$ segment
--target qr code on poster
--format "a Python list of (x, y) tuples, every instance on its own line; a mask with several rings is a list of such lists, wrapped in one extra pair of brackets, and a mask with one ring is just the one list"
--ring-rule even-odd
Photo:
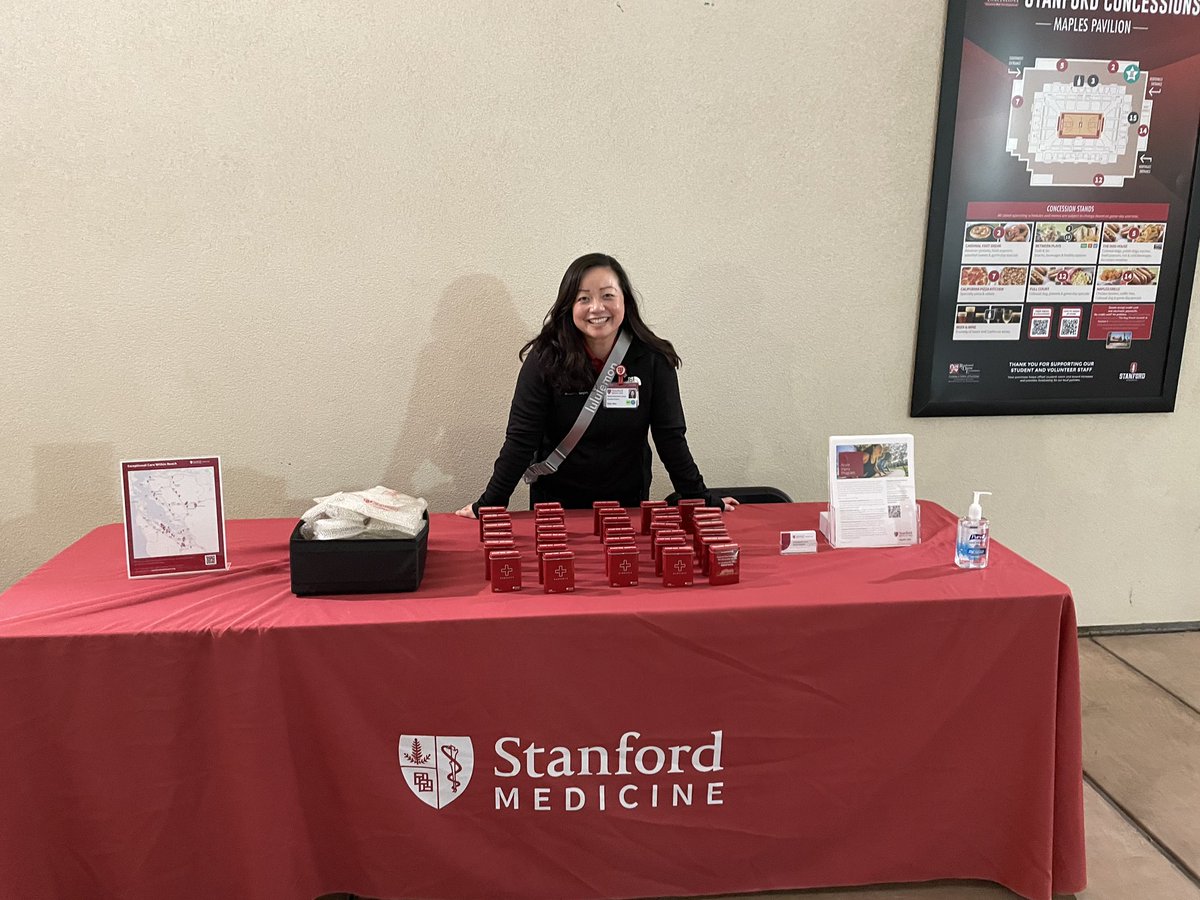
[(216, 554), (209, 554), (204, 556), (204, 565), (209, 566), (216, 565), (217, 559)]
[(1031, 320), (1030, 333), (1030, 337), (1048, 337), (1050, 330), (1050, 319), (1046, 318), (1036, 318)]
[(901, 512), (901, 508), (899, 504), (888, 504), (888, 518), (900, 518)]
[(1079, 336), (1081, 318), (1064, 318), (1060, 321), (1059, 330), (1059, 336), (1065, 338), (1073, 338)]

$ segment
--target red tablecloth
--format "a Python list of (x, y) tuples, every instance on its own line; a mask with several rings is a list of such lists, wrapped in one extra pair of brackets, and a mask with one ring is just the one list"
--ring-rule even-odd
[[(778, 556), (778, 530), (816, 528), (818, 504), (744, 506), (726, 519), (744, 549), (739, 586), (666, 589), (647, 577), (636, 590), (604, 587), (589, 513), (569, 517), (580, 588), (574, 595), (542, 595), (533, 574), (522, 594), (494, 595), (484, 581), (475, 521), (433, 516), (426, 579), (419, 593), (369, 599), (299, 599), (290, 594), (286, 542), (292, 520), (230, 521), (228, 574), (136, 581), (125, 578), (121, 527), (98, 528), (0, 597), (0, 897), (301, 898), (339, 890), (384, 897), (621, 897), (745, 891), (951, 878), (988, 878), (1033, 899), (1084, 888), (1080, 719), (1075, 618), (1068, 587), (996, 543), (989, 570), (961, 572), (952, 565), (953, 517), (926, 502), (921, 545), (893, 550), (822, 550), (814, 556)], [(529, 514), (515, 515), (519, 546), (533, 546)], [(444, 808), (424, 803), (410, 784), (434, 785)], [(402, 752), (439, 771), (401, 770)]]

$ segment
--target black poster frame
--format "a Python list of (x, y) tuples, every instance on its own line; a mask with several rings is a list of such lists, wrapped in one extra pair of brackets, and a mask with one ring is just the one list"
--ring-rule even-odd
[(947, 13), (923, 271), (910, 412), (913, 417), (934, 416), (1035, 415), (1041, 414), (1171, 412), (1175, 407), (1189, 306), (1200, 244), (1200, 127), (1197, 131), (1190, 192), (1185, 211), (1184, 239), (1173, 309), (1170, 318), (1161, 390), (1157, 396), (1145, 397), (1112, 396), (1071, 398), (950, 400), (934, 399), (934, 360), (941, 346), (938, 340), (938, 315), (946, 315), (941, 306), (940, 287), (947, 250), (959, 252), (960, 247), (948, 248), (946, 232), (957, 119), (965, 28), (969, 4), (985, 0), (949, 0)]

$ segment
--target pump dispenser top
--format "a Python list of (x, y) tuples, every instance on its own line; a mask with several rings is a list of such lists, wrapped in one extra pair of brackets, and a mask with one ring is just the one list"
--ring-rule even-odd
[(982, 518), (982, 511), (979, 499), (982, 496), (990, 496), (992, 492), (984, 491), (973, 491), (974, 498), (968, 509), (967, 519), (972, 522), (979, 522)]

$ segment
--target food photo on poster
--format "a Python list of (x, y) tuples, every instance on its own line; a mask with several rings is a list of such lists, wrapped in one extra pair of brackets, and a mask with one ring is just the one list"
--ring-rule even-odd
[(1197, 211), (1197, 143), (1200, 132), (1200, 3), (1189, 0), (952, 0), (949, 8), (912, 400), (914, 416), (1172, 410), (1200, 233)]

